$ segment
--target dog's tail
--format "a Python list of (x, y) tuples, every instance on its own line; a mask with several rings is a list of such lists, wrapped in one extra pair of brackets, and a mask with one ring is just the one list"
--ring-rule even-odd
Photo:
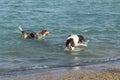
[(23, 31), (23, 30), (21, 26), (19, 26), (18, 28), (22, 33)]

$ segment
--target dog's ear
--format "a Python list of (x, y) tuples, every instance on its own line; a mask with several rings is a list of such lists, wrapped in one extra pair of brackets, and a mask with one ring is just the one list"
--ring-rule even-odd
[(42, 30), (41, 34), (44, 35), (44, 33), (48, 30)]
[(42, 30), (41, 34), (44, 35), (49, 35), (51, 33), (47, 30)]
[(68, 47), (69, 43), (72, 47), (76, 47), (75, 46), (74, 42), (72, 38), (71, 38), (66, 41), (66, 47)]

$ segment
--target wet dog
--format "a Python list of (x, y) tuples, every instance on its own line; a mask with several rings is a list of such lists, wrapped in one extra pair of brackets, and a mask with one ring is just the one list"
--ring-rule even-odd
[(43, 37), (50, 35), (50, 32), (47, 30), (43, 30), (40, 32), (35, 32), (28, 30), (23, 30), (21, 26), (18, 27), (22, 34), (21, 33), (21, 38), (26, 39), (35, 39), (40, 40), (45, 38)]
[(64, 48), (72, 51), (76, 49), (74, 48), (77, 46), (83, 46), (87, 47), (87, 43), (85, 42), (85, 38), (81, 35), (73, 35), (75, 34), (71, 35), (67, 38), (66, 43), (66, 48)]

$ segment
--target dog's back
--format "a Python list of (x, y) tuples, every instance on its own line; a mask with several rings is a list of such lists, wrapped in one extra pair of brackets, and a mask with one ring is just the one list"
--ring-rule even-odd
[(19, 26), (18, 29), (22, 32), (21, 37), (24, 39), (34, 39), (36, 35), (36, 33), (29, 30), (23, 30), (21, 26)]
[(45, 38), (43, 37), (50, 35), (50, 32), (47, 30), (42, 30), (42, 32), (35, 32), (28, 30), (23, 30), (21, 26), (18, 27), (18, 28), (22, 33), (21, 37), (24, 39), (35, 39), (40, 40)]

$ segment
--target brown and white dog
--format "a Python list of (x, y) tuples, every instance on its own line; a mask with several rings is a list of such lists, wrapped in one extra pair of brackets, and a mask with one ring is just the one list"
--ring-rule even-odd
[(86, 44), (85, 39), (82, 35), (78, 35), (72, 34), (74, 35), (70, 35), (67, 39), (66, 42), (66, 46), (65, 50), (71, 50), (71, 51), (75, 50), (75, 47), (78, 46), (83, 46), (87, 47), (87, 42)]
[(50, 35), (50, 32), (47, 30), (43, 30), (40, 32), (35, 32), (28, 30), (23, 30), (21, 26), (18, 27), (21, 32), (22, 32), (21, 37), (21, 38), (26, 39), (35, 39), (40, 40), (45, 38), (43, 37)]

